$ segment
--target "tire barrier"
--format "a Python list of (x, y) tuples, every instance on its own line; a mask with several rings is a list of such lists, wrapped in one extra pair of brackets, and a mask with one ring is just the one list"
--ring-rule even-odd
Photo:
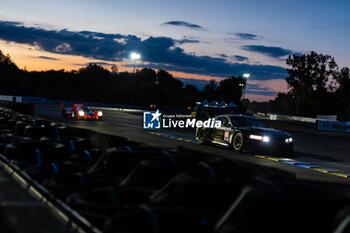
[(0, 134), (0, 153), (3, 154), (4, 154), (4, 151), (7, 144), (23, 141), (29, 140), (33, 139), (29, 137), (25, 137), (17, 136), (13, 134), (9, 133), (5, 131), (6, 132), (2, 131), (4, 132)]
[(111, 213), (116, 213), (116, 208), (120, 208), (120, 206), (131, 205), (141, 205), (150, 201), (150, 198), (155, 191), (156, 190), (142, 187), (119, 187), (115, 188), (111, 187), (104, 187), (102, 188), (96, 188), (89, 191), (83, 192), (77, 192), (67, 197), (66, 201), (70, 205), (76, 209), (81, 210), (89, 211), (93, 211), (98, 213), (107, 215)]
[(44, 192), (54, 196), (63, 203), (73, 209), (71, 214), (72, 218), (78, 213), (88, 220), (81, 223), (86, 225), (83, 232), (153, 233), (198, 232), (210, 233), (301, 232), (350, 232), (350, 188), (346, 185), (302, 181), (295, 178), (293, 174), (270, 168), (238, 162), (215, 155), (198, 152), (182, 148), (164, 148), (152, 147), (117, 136), (108, 136), (77, 128), (68, 128), (58, 122), (53, 122), (33, 116), (22, 115), (5, 108), (0, 108), (0, 153), (4, 155), (8, 163), (24, 172), (24, 176), (43, 187)]
[(68, 136), (70, 137), (65, 136), (61, 137), (54, 136), (48, 137), (50, 136), (43, 136), (45, 137), (41, 137), (40, 141), (47, 142), (55, 142), (64, 144), (66, 147), (67, 148), (73, 152), (81, 152), (87, 149), (92, 147), (92, 145), (84, 138), (80, 137)]
[(81, 151), (75, 153), (70, 157), (70, 161), (72, 162), (81, 163), (87, 163), (92, 165), (96, 163), (99, 158), (100, 158), (102, 153), (101, 149), (96, 148), (93, 148), (89, 149), (85, 149)]
[(51, 179), (49, 179), (44, 182), (44, 186), (48, 189), (56, 193), (63, 193), (67, 196), (73, 193), (78, 192), (87, 192), (91, 189), (103, 187), (118, 187), (123, 178), (117, 176), (100, 174), (80, 173), (76, 173), (71, 175), (65, 175), (57, 176)]
[(52, 162), (50, 163), (45, 163), (32, 166), (29, 167), (23, 170), (29, 175), (29, 176), (38, 181), (42, 183), (43, 182), (48, 179), (58, 176), (62, 174), (66, 174), (68, 175), (82, 172), (86, 172), (88, 170), (89, 166), (84, 165), (80, 164), (76, 164), (69, 162)]
[(68, 150), (64, 144), (53, 142), (49, 142), (33, 140), (25, 140), (27, 141), (22, 141), (6, 144), (4, 151), (4, 155), (9, 159), (36, 159), (40, 165), (44, 159), (60, 159), (62, 160), (69, 159), (70, 155)]

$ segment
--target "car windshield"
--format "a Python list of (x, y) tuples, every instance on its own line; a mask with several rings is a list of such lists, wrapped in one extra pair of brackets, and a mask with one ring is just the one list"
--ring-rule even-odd
[(81, 109), (86, 112), (91, 112), (92, 111), (90, 107), (85, 106), (84, 105)]
[(266, 127), (262, 122), (255, 118), (247, 117), (230, 117), (231, 120), (235, 126), (248, 126), (261, 127), (266, 128)]

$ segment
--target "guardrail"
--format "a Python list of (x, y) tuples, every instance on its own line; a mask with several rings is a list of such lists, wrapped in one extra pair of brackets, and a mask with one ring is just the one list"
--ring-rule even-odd
[(316, 130), (320, 131), (337, 132), (342, 132), (349, 133), (350, 131), (350, 122), (347, 122), (337, 121), (337, 116), (335, 115), (317, 115), (317, 118), (302, 117), (296, 116), (283, 115), (275, 114), (255, 114), (254, 116), (261, 119), (270, 120), (294, 121), (313, 123), (316, 125)]
[(306, 117), (297, 116), (289, 115), (276, 114), (268, 113), (267, 114), (261, 113), (257, 113), (253, 115), (259, 118), (270, 120), (287, 120), (300, 121), (304, 122), (315, 123), (319, 120), (326, 120), (333, 121), (337, 121), (337, 115), (317, 115), (317, 117), (316, 118)]
[(314, 123), (319, 119), (317, 118), (304, 117), (288, 115), (274, 114), (269, 113), (267, 114), (254, 114), (256, 117), (264, 119), (273, 120), (289, 120), (298, 121)]

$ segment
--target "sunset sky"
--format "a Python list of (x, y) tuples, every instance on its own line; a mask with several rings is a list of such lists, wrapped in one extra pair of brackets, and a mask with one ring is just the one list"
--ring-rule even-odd
[(193, 84), (201, 88), (212, 78), (218, 81), (224, 78), (250, 73), (245, 96), (252, 100), (262, 101), (273, 99), (277, 93), (286, 91), (286, 69), (285, 60), (288, 54), (301, 54), (313, 51), (333, 56), (340, 67), (350, 66), (350, 13), (350, 1), (346, 0), (329, 1), (323, 0), (314, 1), (310, 0), (196, 0), (190, 1), (179, 0), (175, 1), (159, 0), (103, 0), (99, 1), (81, 0), (68, 1), (34, 0), (30, 1), (18, 0), (0, 0), (0, 49), (4, 54), (8, 53), (20, 68), (30, 70), (66, 69), (77, 69), (89, 63), (98, 63), (108, 68), (115, 63), (121, 72), (125, 70), (131, 71), (133, 63), (130, 59), (130, 53), (135, 52), (141, 53), (141, 59), (136, 65), (141, 68), (146, 67), (167, 70), (186, 84)]

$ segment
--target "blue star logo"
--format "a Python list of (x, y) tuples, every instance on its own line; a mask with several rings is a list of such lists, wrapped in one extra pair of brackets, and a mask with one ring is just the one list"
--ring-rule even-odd
[(143, 115), (143, 128), (146, 129), (160, 129), (161, 127), (161, 115), (163, 115), (159, 112), (159, 108), (156, 112), (144, 112)]

